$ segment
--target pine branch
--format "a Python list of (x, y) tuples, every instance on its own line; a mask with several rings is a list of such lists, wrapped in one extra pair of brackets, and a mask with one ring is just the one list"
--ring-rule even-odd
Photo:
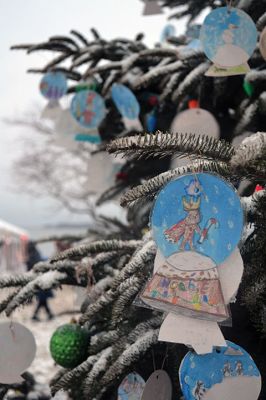
[(120, 199), (120, 203), (123, 207), (136, 204), (151, 196), (153, 197), (163, 186), (174, 178), (186, 173), (194, 173), (198, 171), (213, 172), (219, 173), (221, 175), (229, 177), (232, 174), (226, 163), (218, 163), (207, 161), (201, 161), (201, 160), (197, 163), (191, 164), (184, 167), (179, 167), (173, 170), (168, 171), (148, 180), (141, 185), (139, 185), (125, 193)]
[(143, 136), (139, 135), (116, 139), (107, 145), (107, 150), (111, 153), (123, 153), (128, 156), (133, 156), (136, 158), (149, 157), (153, 157), (157, 156), (164, 157), (175, 154), (179, 154), (183, 156), (187, 156), (198, 157), (216, 161), (228, 162), (234, 153), (234, 148), (229, 144), (221, 140), (217, 140), (206, 135), (197, 135), (190, 133), (163, 133), (158, 131), (154, 134), (150, 134), (148, 133)]
[(88, 255), (97, 253), (101, 252), (120, 251), (125, 252), (130, 251), (134, 251), (141, 241), (131, 240), (132, 241), (112, 240), (103, 240), (101, 241), (95, 242), (84, 245), (79, 246), (75, 248), (72, 248), (61, 253), (60, 253), (51, 259), (52, 263), (57, 261), (66, 259), (75, 260), (79, 260)]
[(17, 308), (28, 302), (40, 289), (45, 290), (60, 286), (62, 282), (66, 280), (67, 276), (65, 273), (61, 273), (57, 271), (50, 271), (34, 279), (34, 278), (23, 287), (16, 296), (14, 296), (8, 304), (6, 308), (6, 316), (10, 316), (13, 311)]
[[(155, 330), (149, 330), (141, 337), (137, 341), (127, 348), (115, 362), (114, 364), (110, 366), (99, 383), (101, 389), (100, 394), (96, 395), (96, 399), (100, 399), (102, 395), (114, 382), (118, 382), (129, 369), (130, 366), (144, 355), (151, 346), (157, 342), (158, 335), (159, 329)], [(92, 396), (87, 399), (92, 400)]]
[(99, 359), (100, 355), (101, 354), (96, 354), (98, 355), (89, 356), (86, 361), (70, 371), (68, 370), (62, 370), (62, 372), (60, 372), (59, 378), (56, 382), (55, 380), (51, 381), (50, 386), (52, 395), (53, 395), (57, 392), (62, 389), (65, 390), (71, 387), (75, 381), (79, 381), (83, 377), (90, 371), (94, 364)]

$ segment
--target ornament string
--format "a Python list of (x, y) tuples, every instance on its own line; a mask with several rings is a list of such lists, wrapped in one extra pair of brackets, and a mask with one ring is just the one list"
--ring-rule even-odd
[(13, 341), (15, 341), (15, 331), (14, 326), (12, 318), (10, 322), (9, 329), (10, 329)]
[[(162, 364), (160, 369), (163, 370), (166, 360), (168, 357), (168, 346), (167, 344), (165, 354), (163, 359)], [(153, 367), (154, 371), (156, 371), (156, 367), (155, 356), (153, 348), (152, 350), (152, 355)]]

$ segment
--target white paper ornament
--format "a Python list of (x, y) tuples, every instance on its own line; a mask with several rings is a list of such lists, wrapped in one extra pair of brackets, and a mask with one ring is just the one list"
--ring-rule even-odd
[(145, 4), (145, 6), (142, 14), (145, 16), (155, 15), (162, 14), (163, 12), (161, 6), (159, 5), (157, 0), (144, 0)]
[(211, 353), (213, 349), (213, 346), (225, 346), (226, 343), (222, 333), (217, 323), (212, 321), (202, 320), (181, 315), (169, 313), (163, 322), (160, 329), (158, 340), (167, 342), (180, 343), (191, 346), (199, 354)]
[(0, 383), (9, 384), (23, 382), (21, 375), (31, 364), (35, 357), (36, 351), (36, 345), (34, 337), (30, 330), (21, 324), (16, 322), (1, 322), (0, 327)]
[(170, 379), (166, 371), (162, 370), (155, 370), (149, 378), (145, 385), (145, 387), (142, 395), (141, 400), (171, 400), (172, 398), (172, 384)]
[(260, 36), (259, 47), (261, 54), (265, 61), (266, 59), (266, 26), (261, 33)]
[(215, 139), (219, 139), (220, 135), (220, 129), (218, 123), (214, 117), (209, 111), (199, 108), (192, 108), (179, 113), (174, 119), (170, 128), (171, 132), (176, 133), (192, 133), (196, 135), (206, 135)]

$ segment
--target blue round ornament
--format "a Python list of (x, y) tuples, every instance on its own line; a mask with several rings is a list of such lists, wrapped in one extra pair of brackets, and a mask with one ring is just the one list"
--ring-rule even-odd
[(46, 99), (51, 100), (57, 100), (64, 96), (66, 94), (67, 90), (67, 81), (66, 77), (63, 72), (55, 71), (53, 72), (49, 72), (44, 75), (40, 83), (40, 91), (41, 93)]
[(243, 225), (243, 212), (239, 197), (234, 187), (216, 175), (208, 173), (196, 173), (181, 176), (175, 180), (169, 182), (159, 193), (156, 199), (151, 216), (151, 221), (153, 236), (160, 251), (167, 258), (173, 254), (182, 251), (195, 251), (201, 254), (209, 257), (218, 265), (227, 258), (235, 249), (241, 237)]
[(141, 400), (143, 391), (144, 391), (145, 383), (144, 379), (138, 374), (134, 372), (127, 375), (124, 379), (120, 385), (118, 389), (118, 400)]
[(259, 370), (249, 354), (241, 347), (227, 340), (227, 347), (223, 347), (215, 348), (212, 353), (199, 355), (191, 351), (188, 352), (181, 363), (179, 371), (180, 384), (185, 400), (214, 400), (219, 399), (238, 400), (256, 400), (259, 396), (261, 385), (261, 378)]
[(175, 26), (171, 24), (167, 24), (163, 29), (161, 33), (160, 40), (162, 43), (167, 41), (168, 38), (174, 36), (175, 36), (176, 31)]
[(106, 113), (106, 109), (105, 105), (104, 100), (99, 94), (94, 91), (90, 90), (84, 90), (75, 94), (72, 100), (70, 110), (71, 108), (71, 113), (74, 119), (82, 126), (89, 129), (96, 129), (100, 124), (104, 118)]
[(111, 95), (114, 102), (121, 115), (125, 118), (132, 120), (138, 119), (138, 118), (140, 111), (140, 107), (137, 99), (133, 92), (127, 87), (125, 85), (116, 83), (112, 85), (111, 91)]
[(219, 66), (228, 68), (238, 66), (245, 64), (252, 54), (256, 46), (258, 36), (256, 27), (253, 21), (248, 14), (241, 10), (236, 8), (222, 7), (216, 9), (207, 15), (202, 26), (200, 34), (200, 39), (202, 43), (204, 52), (213, 63)]

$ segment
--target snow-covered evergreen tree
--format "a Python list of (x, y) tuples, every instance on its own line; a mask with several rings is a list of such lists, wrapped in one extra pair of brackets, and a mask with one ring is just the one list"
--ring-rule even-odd
[[(92, 269), (96, 282), (83, 305), (78, 323), (86, 326), (91, 335), (87, 360), (73, 369), (62, 369), (51, 383), (52, 395), (61, 390), (68, 391), (72, 399), (108, 400), (117, 398), (117, 387), (128, 372), (137, 371), (146, 379), (154, 371), (154, 364), (161, 366), (166, 353), (165, 368), (171, 378), (174, 389), (173, 399), (181, 399), (181, 394), (178, 382), (178, 370), (180, 362), (186, 351), (185, 346), (158, 342), (157, 335), (164, 316), (158, 311), (136, 306), (133, 302), (150, 275), (152, 271), (156, 247), (147, 229), (149, 212), (154, 196), (171, 179), (185, 172), (199, 170), (216, 172), (238, 187), (246, 214), (245, 227), (241, 244), (241, 251), (245, 266), (245, 272), (236, 303), (232, 304), (232, 328), (223, 328), (226, 338), (233, 340), (244, 347), (253, 356), (265, 380), (264, 352), (266, 324), (265, 314), (266, 300), (265, 247), (266, 196), (264, 190), (254, 193), (256, 184), (265, 185), (266, 171), (265, 159), (266, 151), (265, 115), (266, 65), (257, 47), (249, 62), (251, 69), (244, 77), (209, 78), (204, 75), (210, 64), (203, 52), (195, 51), (183, 53), (178, 49), (188, 41), (185, 35), (168, 39), (172, 47), (147, 48), (143, 42), (143, 35), (139, 35), (133, 40), (120, 39), (107, 41), (92, 29), (93, 37), (92, 42), (77, 31), (72, 31), (70, 37), (54, 36), (44, 43), (14, 46), (15, 49), (23, 49), (30, 53), (43, 50), (60, 53), (49, 64), (39, 70), (30, 71), (42, 74), (53, 69), (63, 71), (72, 83), (67, 92), (71, 95), (80, 81), (93, 76), (97, 82), (97, 89), (105, 98), (109, 113), (100, 128), (102, 140), (99, 150), (125, 154), (127, 160), (120, 173), (120, 178), (112, 188), (101, 195), (98, 201), (100, 203), (122, 192), (121, 205), (129, 207), (129, 227), (119, 226), (114, 237), (103, 233), (100, 240), (91, 243), (89, 236), (80, 243), (74, 242), (72, 248), (59, 254), (49, 261), (36, 264), (31, 272), (21, 276), (0, 278), (0, 287), (14, 289), (0, 305), (0, 310), (10, 316), (14, 310), (28, 303), (39, 289), (58, 288), (63, 284), (87, 287), (89, 278), (88, 261)], [(157, 132), (144, 134), (126, 131), (119, 115), (110, 99), (109, 90), (113, 82), (122, 82), (131, 88), (141, 104), (141, 121), (146, 131), (146, 115), (156, 107)], [(210, 111), (221, 124), (221, 140), (210, 139), (206, 136), (197, 137), (189, 133), (167, 132), (176, 113), (185, 110), (190, 99), (198, 99), (201, 107)], [(204, 8), (225, 5), (224, 1), (172, 0), (163, 0), (160, 5), (173, 8), (173, 18), (189, 16), (191, 22)], [(266, 2), (261, 0), (238, 0), (233, 4), (249, 14), (256, 24), (259, 32), (266, 26)], [(188, 156), (192, 163), (183, 167), (169, 169), (170, 158)], [(244, 81), (252, 85), (253, 92), (249, 97), (243, 88)], [(235, 138), (242, 135), (248, 136), (239, 146), (233, 146)], [(260, 398), (265, 398), (265, 387)], [(246, 181), (244, 188), (239, 183)]]

